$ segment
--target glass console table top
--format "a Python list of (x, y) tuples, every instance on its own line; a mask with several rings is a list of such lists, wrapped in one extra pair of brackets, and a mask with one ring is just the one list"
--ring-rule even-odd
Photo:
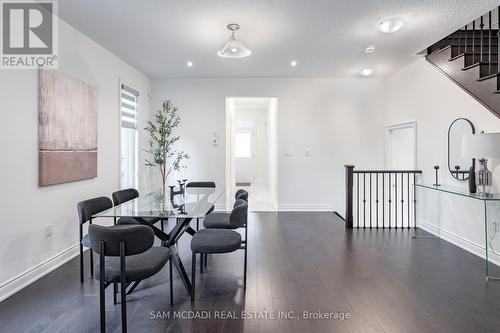
[(463, 188), (444, 185), (439, 186), (422, 184), (415, 184), (416, 187), (419, 187), (438, 191), (458, 195), (468, 197), (474, 199), (485, 201), (500, 201), (500, 194), (493, 194), (487, 197), (480, 196), (476, 193), (474, 194), (469, 192), (467, 188)]
[(163, 218), (203, 218), (212, 208), (216, 202), (221, 198), (224, 193), (224, 189), (220, 188), (200, 188), (190, 187), (185, 189), (184, 195), (181, 194), (175, 195), (172, 201), (167, 193), (164, 199), (160, 191), (153, 192), (139, 197), (94, 215), (93, 218), (104, 217), (139, 217), (146, 218), (150, 217)]

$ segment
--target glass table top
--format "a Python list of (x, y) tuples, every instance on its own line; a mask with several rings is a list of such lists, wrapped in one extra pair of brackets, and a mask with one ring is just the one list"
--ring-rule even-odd
[(424, 188), (442, 192), (458, 195), (484, 201), (500, 201), (500, 194), (491, 194), (490, 196), (486, 197), (481, 196), (476, 193), (469, 193), (468, 188), (463, 188), (444, 185), (439, 186), (422, 184), (415, 184), (416, 187)]
[(164, 199), (160, 191), (154, 192), (139, 197), (94, 215), (93, 218), (102, 217), (138, 217), (147, 218), (151, 217), (162, 218), (202, 218), (211, 210), (214, 205), (222, 196), (224, 192), (224, 188), (200, 188), (190, 187), (185, 189), (185, 194), (176, 194), (172, 201), (167, 193)]

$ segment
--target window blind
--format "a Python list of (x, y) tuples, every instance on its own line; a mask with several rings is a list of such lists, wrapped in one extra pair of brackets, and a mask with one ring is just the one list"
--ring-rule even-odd
[(121, 96), (120, 100), (121, 106), (121, 126), (126, 128), (137, 129), (137, 117), (138, 99), (139, 93), (135, 90), (124, 85), (121, 85)]

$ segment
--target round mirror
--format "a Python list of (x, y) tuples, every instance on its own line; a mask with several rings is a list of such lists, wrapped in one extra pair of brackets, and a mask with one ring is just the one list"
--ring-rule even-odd
[(469, 177), (469, 170), (471, 166), (474, 166), (474, 159), (462, 158), (461, 148), (462, 142), (462, 137), (467, 134), (475, 134), (475, 128), (470, 120), (463, 118), (457, 118), (450, 126), (448, 132), (448, 167), (451, 174), (456, 180), (467, 180)]

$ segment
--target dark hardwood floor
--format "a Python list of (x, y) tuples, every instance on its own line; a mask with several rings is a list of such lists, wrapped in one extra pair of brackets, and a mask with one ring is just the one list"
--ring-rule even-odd
[[(428, 239), (411, 239), (413, 230), (355, 230), (348, 232), (333, 213), (251, 213), (249, 232), (249, 274), (246, 297), (242, 290), (243, 252), (210, 256), (208, 271), (198, 276), (196, 304), (192, 306), (179, 278), (174, 271), (174, 308), (169, 305), (168, 282), (168, 266), (156, 276), (142, 283), (128, 298), (129, 332), (392, 332), (500, 332), (500, 282), (485, 283), (482, 260), (442, 240)], [(88, 277), (83, 285), (79, 281), (78, 259), (76, 258), (0, 304), (0, 332), (97, 332), (99, 327), (98, 283)], [(259, 315), (277, 315), (277, 311), (294, 311), (298, 319), (215, 319), (216, 311), (235, 311), (238, 316), (243, 309), (249, 315), (258, 310), (266, 310)], [(108, 332), (120, 332), (120, 306), (112, 304), (112, 288), (108, 288), (106, 311)], [(303, 311), (315, 311), (348, 313), (351, 318), (343, 320), (321, 320), (303, 319)], [(194, 308), (199, 316), (208, 311), (212, 319), (180, 319), (154, 318), (168, 315), (169, 311), (189, 315)], [(180, 242), (181, 254), (188, 270), (190, 269), (190, 237), (186, 234)]]

